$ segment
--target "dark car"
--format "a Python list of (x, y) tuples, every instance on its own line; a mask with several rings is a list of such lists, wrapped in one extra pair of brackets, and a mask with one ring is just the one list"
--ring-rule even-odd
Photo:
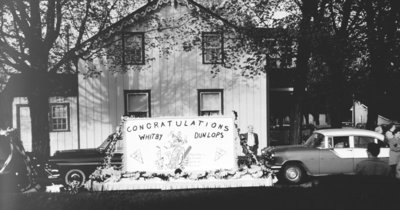
[[(88, 180), (89, 176), (93, 173), (98, 166), (102, 166), (104, 163), (104, 159), (106, 155), (106, 152), (110, 146), (112, 141), (109, 136), (102, 144), (96, 148), (87, 149), (83, 149), (65, 150), (56, 151), (52, 157), (50, 157), (48, 164), (49, 169), (54, 173), (54, 177), (57, 181), (54, 182), (61, 182), (61, 184), (65, 184), (69, 185), (72, 180), (78, 180), (81, 185)], [(111, 164), (119, 167), (122, 163), (121, 157), (122, 155), (122, 141), (118, 140), (116, 144), (115, 152), (111, 160)]]

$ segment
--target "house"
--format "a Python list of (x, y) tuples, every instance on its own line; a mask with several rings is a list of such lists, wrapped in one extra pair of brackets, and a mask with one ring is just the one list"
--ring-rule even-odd
[[(78, 120), (77, 111), (78, 107), (77, 103), (78, 93), (78, 79), (77, 75), (67, 74), (55, 74), (50, 77), (50, 82), (49, 87), (51, 91), (49, 101), (50, 105), (49, 110), (50, 140), (51, 138), (50, 146), (52, 150), (78, 148), (78, 143), (70, 139), (78, 139)], [(18, 128), (20, 132), (19, 134), (26, 151), (32, 151), (31, 124), (29, 104), (27, 98), (27, 96), (30, 90), (28, 84), (30, 79), (26, 75), (16, 74), (10, 77), (6, 87), (0, 94), (0, 117), (2, 120), (0, 127), (4, 128), (9, 127)]]
[[(355, 125), (363, 126), (367, 123), (368, 113), (368, 108), (366, 105), (359, 101), (355, 100), (350, 110), (352, 113), (353, 118), (352, 119), (352, 124)], [(392, 120), (385, 117), (381, 115), (378, 115), (377, 124), (378, 125), (384, 125), (392, 123), (394, 123), (396, 122)]]
[[(267, 108), (267, 76), (264, 72), (264, 64), (254, 67), (253, 71), (246, 69), (246, 61), (254, 55), (250, 50), (241, 50), (247, 46), (241, 41), (243, 36), (238, 27), (192, 0), (154, 0), (108, 28), (100, 35), (92, 38), (96, 43), (98, 58), (94, 59), (88, 58), (79, 61), (79, 74), (76, 79), (76, 87), (70, 87), (72, 83), (65, 82), (72, 94), (63, 95), (56, 91), (50, 99), (51, 155), (57, 150), (97, 147), (120, 124), (121, 116), (148, 117), (165, 117), (223, 115), (233, 116), (233, 110), (238, 113), (238, 125), (242, 132), (246, 132), (248, 125), (253, 125), (260, 138), (259, 149), (267, 146), (268, 115)], [(20, 128), (22, 140), (28, 148), (30, 143), (29, 116), (26, 98), (22, 95), (12, 98), (12, 112), (13, 126)]]

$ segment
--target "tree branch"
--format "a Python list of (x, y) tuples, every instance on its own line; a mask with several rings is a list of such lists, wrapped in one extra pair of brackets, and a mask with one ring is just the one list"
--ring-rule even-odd
[(1, 51), (0, 58), (1, 63), (2, 63), (9, 66), (14, 69), (21, 72), (25, 72), (29, 70), (29, 66), (27, 65), (23, 62), (17, 59), (15, 59), (12, 57), (11, 57), (14, 61), (14, 63), (8, 59), (7, 58), (11, 56), (9, 56), (3, 51)]
[(336, 15), (333, 9), (334, 5), (334, 4), (335, 3), (331, 2), (329, 7), (330, 13), (330, 17), (332, 22), (332, 26), (335, 32), (336, 35), (338, 32), (338, 28), (336, 24), (335, 15)]
[[(62, 10), (62, 4), (60, 1), (60, 0), (55, 1), (57, 2), (53, 2), (52, 9), (50, 10), (54, 11), (50, 13), (54, 13), (52, 15), (51, 20), (46, 20), (51, 22), (52, 25), (49, 29), (49, 25), (47, 25), (47, 31), (48, 31), (46, 35), (45, 41), (44, 41), (47, 47), (46, 51), (47, 50), (50, 50), (60, 33), (62, 17), (62, 13), (61, 8)], [(56, 19), (56, 24), (55, 22)]]
[(110, 13), (115, 6), (118, 1), (119, 0), (115, 0), (113, 4), (112, 5), (108, 11), (107, 9), (106, 15), (100, 26), (98, 31), (102, 31), (104, 28), (109, 17)]
[[(21, 19), (16, 12), (18, 10), (16, 6), (12, 4), (15, 3), (12, 1), (8, 3), (9, 11), (10, 11), (13, 17), (14, 21), (15, 22), (19, 25), (23, 32), (26, 38), (29, 34), (29, 24), (25, 21), (21, 20)], [(25, 13), (23, 10), (22, 12), (20, 12), (21, 15)]]
[(12, 59), (16, 61), (23, 62), (24, 60), (28, 60), (28, 57), (23, 53), (18, 52), (15, 48), (11, 47), (8, 43), (1, 41), (0, 42), (0, 50), (2, 53), (3, 54), (8, 54)]
[(42, 25), (41, 27), (40, 10), (40, 6), (39, 8), (40, 1), (32, 0), (30, 2), (31, 23), (31, 24), (29, 37), (28, 35), (27, 38), (30, 37), (29, 44), (30, 51), (30, 55), (33, 56), (43, 50), (44, 49), (38, 49), (38, 47), (35, 47), (43, 43), (42, 39), (41, 30)]
[(48, 43), (53, 35), (55, 28), (54, 30), (55, 20), (55, 1), (48, 1), (47, 11), (46, 18), (46, 36), (44, 40), (45, 44), (48, 45), (49, 45)]
[(86, 23), (89, 15), (89, 11), (91, 7), (91, 0), (87, 0), (86, 3), (85, 17), (83, 19), (79, 28), (78, 33), (78, 37), (75, 45), (79, 45), (81, 42), (83, 37), (84, 31), (85, 33)]
[(345, 33), (348, 29), (350, 17), (351, 10), (351, 6), (353, 2), (353, 0), (346, 0), (343, 6), (343, 16), (340, 28), (340, 33)]

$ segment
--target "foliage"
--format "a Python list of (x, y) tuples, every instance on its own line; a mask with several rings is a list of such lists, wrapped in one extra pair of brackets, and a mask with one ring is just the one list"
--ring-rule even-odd
[[(210, 73), (217, 74), (223, 69), (228, 69), (241, 72), (243, 76), (251, 78), (265, 72), (265, 64), (266, 60), (265, 47), (261, 45), (248, 35), (248, 31), (243, 28), (243, 23), (230, 23), (213, 15), (213, 10), (210, 14), (202, 9), (190, 8), (190, 11), (176, 16), (165, 17), (157, 12), (150, 12), (129, 25), (125, 26), (124, 31), (128, 31), (132, 28), (137, 27), (142, 27), (146, 28), (145, 35), (145, 53), (146, 65), (121, 65), (122, 49), (122, 35), (115, 31), (113, 35), (106, 41), (101, 50), (96, 51), (96, 57), (102, 58), (87, 64), (88, 69), (87, 76), (99, 74), (99, 66), (107, 65), (110, 71), (117, 72), (124, 72), (132, 70), (142, 71), (150, 68), (157, 57), (167, 59), (174, 53), (194, 51), (201, 53), (202, 33), (206, 31), (219, 32), (224, 34), (224, 64), (214, 64)], [(218, 11), (229, 11), (229, 8), (218, 8)]]
[[(69, 71), (67, 63), (74, 59), (84, 55), (84, 51), (77, 51), (82, 43), (102, 31), (107, 27), (116, 22), (145, 3), (145, 0), (137, 1), (133, 5), (131, 1), (118, 0), (110, 1), (107, 0), (95, 1), (88, 0), (84, 1), (64, 1), (60, 0), (54, 1), (27, 2), (18, 0), (19, 1), (5, 1), (2, 5), (0, 40), (2, 51), (0, 58), (3, 64), (7, 65), (6, 73), (13, 72), (21, 72), (28, 71), (32, 66), (31, 54), (35, 51), (41, 51), (44, 55), (49, 54), (46, 58), (49, 68), (42, 71), (59, 72), (64, 72)], [(39, 49), (35, 49), (34, 40), (40, 43), (43, 48)], [(35, 30), (36, 33), (30, 33)]]
[(24, 74), (32, 79), (28, 83), (19, 85), (26, 85), (30, 91), (27, 95), (30, 106), (33, 151), (41, 162), (45, 162), (49, 155), (50, 145), (48, 114), (48, 100), (50, 93), (48, 86), (51, 74), (60, 73), (77, 73), (77, 60), (87, 54), (87, 48), (82, 48), (84, 42), (86, 46), (93, 45), (89, 38), (103, 32), (106, 27), (116, 22), (143, 4), (144, 0), (132, 2), (127, 0), (73, 1), (60, 0), (48, 1), (26, 1), (20, 0), (14, 1), (6, 0), (1, 2), (0, 7), (1, 14), (0, 21), (0, 80), (7, 80), (9, 75), (15, 73)]

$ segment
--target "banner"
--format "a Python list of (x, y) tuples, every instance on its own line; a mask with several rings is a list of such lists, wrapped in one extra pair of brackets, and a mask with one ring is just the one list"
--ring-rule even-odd
[(237, 167), (234, 142), (234, 125), (232, 117), (217, 116), (219, 117), (158, 118), (128, 118), (124, 124), (124, 167), (127, 172), (142, 171), (161, 173), (170, 173), (179, 168), (186, 171), (203, 171), (223, 169), (233, 169)]

